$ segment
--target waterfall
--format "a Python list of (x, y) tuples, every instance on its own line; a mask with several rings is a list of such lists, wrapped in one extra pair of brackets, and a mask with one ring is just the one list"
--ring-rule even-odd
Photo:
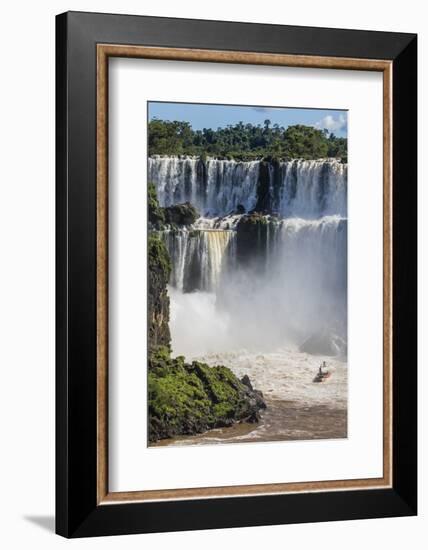
[(219, 284), (226, 253), (230, 242), (234, 237), (234, 233), (229, 230), (206, 229), (202, 230), (183, 230), (167, 231), (163, 234), (173, 265), (170, 284), (183, 292), (189, 292), (200, 290), (212, 292), (216, 290)]
[(213, 159), (209, 159), (205, 163), (197, 157), (163, 157), (155, 156), (149, 158), (148, 167), (148, 180), (155, 184), (159, 201), (161, 206), (169, 206), (177, 203), (190, 202), (205, 216), (222, 216), (236, 209), (238, 205), (242, 205), (248, 211), (256, 205), (259, 162), (239, 162)]
[[(161, 206), (169, 206), (176, 203), (191, 202), (204, 217), (225, 216), (236, 210), (241, 205), (247, 212), (255, 208), (258, 201), (260, 165), (262, 161), (242, 162), (213, 159), (209, 159), (205, 162), (197, 157), (172, 157), (152, 156), (148, 162), (148, 180), (155, 184)], [(318, 160), (294, 160), (269, 163), (269, 181), (267, 202), (270, 210), (284, 217), (300, 217), (310, 219), (336, 214), (346, 217), (347, 207), (347, 165), (333, 159), (322, 159)]]
[(274, 169), (271, 177), (272, 181), (272, 189), (277, 181), (275, 170), (279, 171), (279, 186), (277, 182), (276, 197), (274, 190), (272, 191), (273, 197), (272, 206), (282, 217), (300, 217), (309, 219), (323, 216), (336, 214), (346, 216), (347, 210), (347, 165), (334, 161), (313, 160), (305, 161), (295, 161), (279, 163)]
[(283, 219), (276, 228), (275, 245), (274, 252), (270, 253), (268, 269), (274, 272), (277, 271), (279, 276), (285, 280), (289, 280), (292, 272), (293, 276), (303, 287), (307, 287), (306, 281), (310, 282), (312, 287), (316, 286), (317, 293), (321, 294), (330, 290), (337, 291), (346, 291), (347, 227), (347, 220), (338, 216), (327, 216), (317, 220), (305, 220), (297, 218)]
[[(202, 215), (191, 228), (172, 228), (162, 231), (173, 265), (170, 282), (172, 302), (180, 295), (181, 318), (174, 317), (176, 323), (200, 323), (203, 299), (199, 304), (197, 294), (210, 294), (211, 311), (217, 311), (222, 321), (211, 326), (213, 333), (222, 327), (222, 345), (249, 347), (274, 347), (288, 341), (300, 344), (312, 335), (328, 331), (346, 342), (347, 320), (347, 165), (335, 159), (242, 162), (214, 159), (202, 160), (197, 157), (166, 157), (154, 156), (149, 159), (148, 167), (149, 181), (155, 184), (160, 205), (165, 206), (190, 201)], [(255, 208), (263, 210), (253, 226), (241, 227), (240, 220), (248, 220)], [(209, 329), (212, 313), (204, 321)], [(190, 310), (197, 312), (193, 319)]]
[(346, 340), (347, 274), (347, 220), (339, 216), (327, 216), (317, 220), (306, 220), (299, 218), (290, 218), (268, 223), (265, 231), (261, 234), (262, 246), (245, 264), (240, 262), (239, 239), (234, 239), (230, 248), (230, 260), (225, 263), (221, 284), (217, 290), (217, 306), (221, 312), (228, 312), (232, 328), (233, 340), (241, 341), (242, 347), (273, 345), (288, 341), (301, 343), (310, 335), (325, 329), (339, 335)]

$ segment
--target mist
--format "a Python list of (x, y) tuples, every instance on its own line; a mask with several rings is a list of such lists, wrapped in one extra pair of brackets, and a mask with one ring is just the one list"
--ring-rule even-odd
[[(314, 221), (288, 219), (273, 227), (265, 245), (265, 255), (241, 265), (237, 257), (236, 236), (231, 232), (220, 240), (217, 231), (204, 230), (188, 245), (180, 243), (181, 263), (181, 285), (186, 285), (186, 267), (192, 265), (194, 254), (202, 266), (200, 285), (193, 283), (203, 289), (185, 293), (182, 288), (170, 287), (172, 319), (171, 326), (174, 353), (194, 356), (201, 353), (219, 351), (233, 351), (241, 348), (254, 351), (267, 352), (291, 344), (299, 346), (314, 337), (320, 341), (318, 348), (328, 349), (327, 339), (339, 339), (346, 342), (347, 254), (347, 221), (337, 215)], [(345, 346), (341, 345), (340, 353), (345, 353)]]
[(170, 284), (172, 349), (174, 354), (194, 357), (209, 353), (242, 350), (264, 353), (292, 346), (309, 353), (346, 357), (347, 321), (347, 166), (332, 160), (291, 161), (270, 165), (267, 209), (262, 226), (254, 241), (244, 246), (237, 230), (243, 214), (235, 213), (240, 207), (249, 213), (256, 207), (259, 164), (211, 159), (203, 166), (198, 158), (156, 157), (149, 161), (150, 179), (155, 182), (161, 206), (187, 201), (197, 206), (202, 216), (192, 228), (163, 232), (173, 266)]

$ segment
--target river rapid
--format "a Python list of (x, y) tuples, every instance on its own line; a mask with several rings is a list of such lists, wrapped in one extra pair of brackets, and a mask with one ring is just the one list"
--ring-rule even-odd
[[(239, 377), (248, 374), (254, 387), (263, 392), (267, 405), (266, 411), (262, 411), (260, 423), (255, 424), (242, 423), (229, 428), (217, 429), (193, 436), (184, 436), (159, 442), (158, 445), (177, 445), (258, 442), (289, 440), (334, 439), (347, 437), (347, 365), (345, 361), (336, 358), (317, 356), (301, 352), (295, 347), (291, 346), (268, 353), (257, 353), (241, 350), (233, 352), (213, 353), (192, 358), (203, 361), (213, 366), (220, 364), (227, 366)], [(320, 364), (324, 359), (332, 375), (322, 383), (314, 383), (313, 380)]]

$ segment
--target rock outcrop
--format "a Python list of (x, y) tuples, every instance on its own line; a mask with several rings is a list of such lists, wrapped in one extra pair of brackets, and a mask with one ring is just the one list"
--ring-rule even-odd
[(162, 229), (165, 223), (165, 215), (164, 208), (160, 207), (157, 197), (156, 189), (154, 183), (148, 183), (148, 216), (149, 226), (155, 229)]
[(299, 347), (299, 351), (314, 355), (331, 356), (347, 356), (347, 344), (345, 336), (340, 336), (337, 332), (328, 328), (326, 328), (309, 336)]
[(155, 186), (153, 183), (149, 183), (148, 188), (148, 215), (149, 227), (154, 230), (163, 230), (168, 226), (177, 227), (190, 226), (196, 222), (200, 215), (196, 208), (189, 202), (185, 202), (180, 204), (176, 204), (166, 207), (161, 207), (158, 200)]
[(176, 204), (172, 206), (167, 207), (164, 209), (165, 215), (165, 220), (167, 224), (178, 226), (189, 226), (195, 223), (195, 221), (199, 218), (199, 214), (195, 207), (189, 202), (187, 202), (180, 204)]
[(253, 212), (249, 214), (243, 215), (237, 224), (236, 229), (236, 240), (237, 238), (236, 248), (237, 260), (244, 264), (256, 259), (261, 266), (263, 263), (263, 259), (266, 253), (266, 241), (268, 225), (270, 221), (268, 217), (259, 212)]
[(227, 367), (221, 366), (210, 367), (200, 362), (186, 363), (184, 357), (171, 358), (169, 350), (160, 348), (150, 356), (148, 381), (149, 401), (149, 442), (181, 435), (193, 435), (210, 429), (230, 426), (237, 422), (258, 422), (260, 410), (266, 407), (262, 393), (253, 389), (247, 376), (240, 380)]

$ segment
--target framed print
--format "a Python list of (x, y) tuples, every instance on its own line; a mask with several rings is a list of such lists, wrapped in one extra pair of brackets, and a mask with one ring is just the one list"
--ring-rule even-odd
[(57, 19), (57, 533), (71, 537), (416, 515), (416, 35), (407, 34), (68, 12)]

